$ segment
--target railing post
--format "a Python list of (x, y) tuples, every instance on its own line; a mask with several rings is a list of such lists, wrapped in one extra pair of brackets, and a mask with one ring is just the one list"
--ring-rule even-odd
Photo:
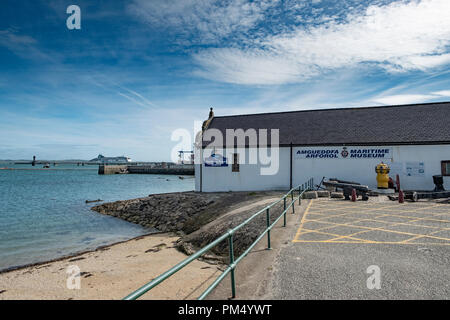
[(299, 207), (301, 204), (301, 189), (300, 186), (298, 192), (299, 190)]
[[(269, 208), (267, 208), (266, 212), (267, 228), (271, 227), (270, 226), (270, 215)], [(270, 236), (270, 228), (267, 233), (268, 246), (267, 249), (269, 250), (271, 249)]]
[(283, 209), (284, 215), (284, 227), (286, 227), (286, 197), (284, 197), (284, 211)]
[(229, 231), (229, 239), (228, 237), (229, 245), (229, 262), (231, 269), (230, 274), (231, 282), (232, 298), (235, 298), (236, 296), (235, 280), (235, 276), (234, 269), (235, 269), (234, 262), (234, 256), (233, 239), (233, 235), (231, 231)]
[[(200, 257), (206, 252), (215, 246), (224, 241), (228, 238), (229, 246), (229, 266), (203, 293), (198, 299), (202, 300), (226, 277), (228, 272), (230, 273), (231, 282), (232, 298), (236, 298), (236, 292), (235, 273), (236, 263), (234, 255), (233, 240), (234, 231), (230, 230), (214, 241), (193, 254), (140, 288), (123, 299), (128, 300), (134, 300), (140, 297), (189, 264)], [(298, 189), (291, 189), (291, 191), (285, 194), (283, 198), (284, 204), (284, 225), (286, 226), (287, 199), (291, 194), (291, 204), (293, 207), (293, 213), (295, 213), (294, 193)], [(301, 202), (301, 194), (310, 188), (314, 188), (314, 181), (312, 177), (309, 180), (298, 187), (299, 195), (299, 205)], [(266, 208), (267, 229), (263, 232), (267, 232), (267, 240), (268, 242), (267, 249), (271, 250), (270, 230), (271, 226), (270, 219), (270, 206)], [(237, 230), (245, 225), (254, 218), (259, 217), (263, 214), (264, 209), (263, 209), (257, 213), (234, 229)], [(237, 260), (238, 262), (249, 253), (256, 244), (255, 241)], [(258, 241), (262, 239), (263, 235), (262, 234), (258, 237)], [(281, 199), (272, 204), (272, 206), (279, 203)], [(275, 220), (277, 221), (282, 217), (278, 215)]]
[(294, 192), (292, 189), (291, 194), (291, 202), (292, 210), (292, 214), (295, 214), (295, 206), (293, 192)]

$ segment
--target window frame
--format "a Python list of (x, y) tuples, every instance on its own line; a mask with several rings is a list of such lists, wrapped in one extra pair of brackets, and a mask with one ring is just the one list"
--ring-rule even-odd
[(450, 167), (449, 170), (447, 170), (447, 166), (450, 166), (450, 160), (445, 160), (441, 161), (441, 172), (442, 176), (450, 176)]

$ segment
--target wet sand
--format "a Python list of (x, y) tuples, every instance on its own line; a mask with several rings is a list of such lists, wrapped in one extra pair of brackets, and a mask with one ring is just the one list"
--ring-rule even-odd
[[(174, 244), (179, 238), (169, 234), (154, 234), (130, 240), (71, 257), (37, 265), (30, 266), (0, 274), (0, 300), (19, 299), (55, 299), (62, 300), (75, 299), (121, 299), (186, 258), (187, 256), (175, 249)], [(202, 261), (195, 261), (144, 295), (141, 299), (196, 299), (220, 274), (219, 266)], [(70, 289), (66, 286), (69, 279), (69, 284), (77, 284), (68, 278), (77, 272), (67, 273), (72, 265), (80, 269), (80, 289)]]

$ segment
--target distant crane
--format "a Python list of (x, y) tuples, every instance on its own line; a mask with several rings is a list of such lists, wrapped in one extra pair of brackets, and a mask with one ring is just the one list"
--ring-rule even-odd
[(179, 158), (179, 162), (180, 164), (184, 164), (184, 155), (186, 154), (190, 154), (190, 163), (193, 163), (194, 161), (194, 151), (188, 151), (180, 150), (179, 152), (178, 150)]

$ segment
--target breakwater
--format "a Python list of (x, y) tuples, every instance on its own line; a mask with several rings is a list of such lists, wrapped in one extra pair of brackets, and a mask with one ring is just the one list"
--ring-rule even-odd
[(194, 165), (187, 164), (181, 165), (175, 165), (168, 165), (164, 167), (160, 166), (144, 165), (100, 165), (98, 171), (99, 174), (154, 174), (177, 175), (195, 175)]
[[(93, 207), (92, 210), (105, 215), (109, 215), (148, 228), (153, 228), (163, 232), (174, 232), (181, 236), (181, 240), (177, 242), (176, 247), (183, 252), (190, 255), (198, 249), (210, 243), (225, 233), (230, 229), (240, 224), (262, 208), (280, 198), (283, 193), (271, 191), (263, 192), (225, 192), (213, 193), (181, 192), (149, 195), (149, 197), (105, 203)], [(234, 242), (235, 254), (240, 254), (252, 244), (266, 226), (267, 222), (265, 216), (264, 219), (255, 219), (244, 228), (235, 233)], [(224, 241), (210, 251), (214, 254), (225, 257), (229, 254), (228, 242)], [(271, 209), (273, 213), (270, 218), (272, 222), (283, 209), (283, 205), (281, 201)]]

